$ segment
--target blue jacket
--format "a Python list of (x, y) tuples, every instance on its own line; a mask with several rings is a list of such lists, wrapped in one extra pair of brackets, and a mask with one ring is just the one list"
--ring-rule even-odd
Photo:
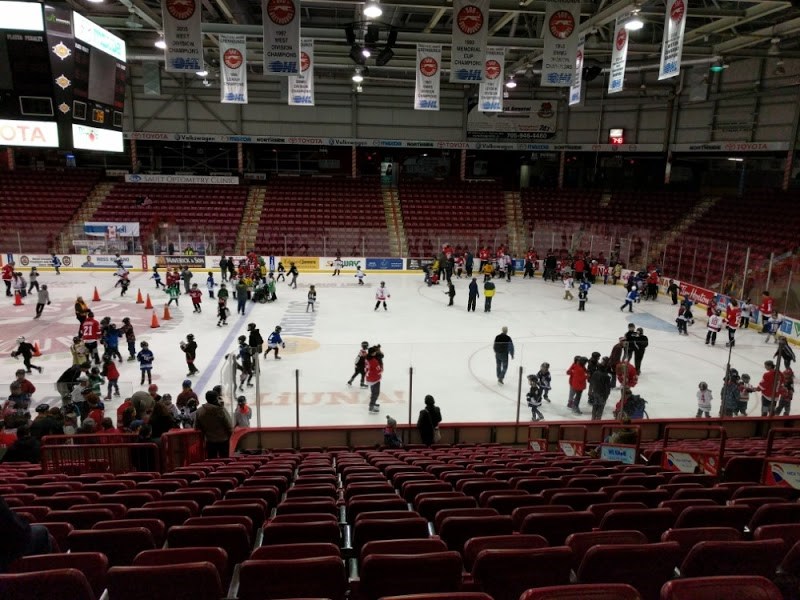
[(148, 349), (141, 349), (137, 355), (137, 359), (140, 365), (140, 369), (145, 370), (152, 369), (152, 365), (154, 360), (154, 354)]
[(283, 341), (279, 332), (274, 331), (269, 335), (268, 340), (268, 344), (281, 344), (284, 342)]

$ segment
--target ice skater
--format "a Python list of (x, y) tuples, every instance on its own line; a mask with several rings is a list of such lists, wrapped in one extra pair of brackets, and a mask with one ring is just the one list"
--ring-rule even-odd
[(254, 374), (253, 355), (254, 348), (248, 345), (245, 335), (241, 335), (238, 339), (239, 344), (238, 353), (239, 362), (238, 366), (241, 370), (239, 385), (239, 390), (242, 391), (245, 384), (249, 387), (253, 387), (252, 380)]
[(290, 268), (287, 275), (291, 276), (288, 286), (297, 289), (297, 280), (299, 273), (297, 268), (294, 262), (290, 262)]
[(143, 340), (140, 344), (140, 350), (137, 355), (137, 359), (139, 364), (141, 375), (140, 385), (144, 385), (146, 379), (148, 384), (152, 384), (152, 371), (154, 359), (154, 354), (149, 348), (149, 343)]
[(153, 268), (153, 272), (150, 278), (154, 280), (155, 284), (157, 290), (161, 288), (167, 288), (162, 281), (161, 276), (158, 270), (158, 266), (154, 264)]
[(195, 366), (197, 347), (194, 335), (190, 333), (186, 337), (186, 341), (180, 343), (180, 348), (185, 354), (185, 359), (189, 370), (187, 377), (193, 376), (200, 371)]
[(307, 299), (307, 303), (306, 312), (308, 312), (310, 307), (311, 312), (315, 312), (315, 304), (317, 297), (317, 293), (314, 285), (311, 285), (308, 292)]
[(526, 396), (527, 405), (532, 409), (532, 421), (539, 421), (544, 420), (544, 416), (539, 409), (542, 404), (542, 390), (538, 383), (537, 376), (533, 374), (527, 376), (529, 386), (529, 390)]
[(357, 270), (354, 276), (358, 279), (358, 285), (364, 285), (364, 281), (363, 280), (366, 276), (365, 274), (359, 265), (358, 267), (357, 265)]
[(19, 336), (16, 341), (18, 345), (15, 351), (10, 352), (13, 358), (18, 358), (22, 356), (26, 371), (26, 373), (31, 373), (32, 369), (36, 369), (40, 374), (43, 372), (43, 368), (32, 364), (31, 361), (35, 351), (34, 346), (27, 342), (25, 336)]
[(268, 336), (267, 345), (267, 349), (264, 354), (264, 358), (266, 359), (270, 352), (274, 350), (276, 360), (280, 360), (279, 351), (279, 347), (285, 349), (286, 345), (281, 336), (282, 326), (276, 326), (274, 331)]
[(366, 362), (369, 345), (367, 341), (363, 341), (354, 362), (355, 366), (354, 372), (346, 385), (351, 386), (356, 377), (360, 376), (360, 387), (365, 388), (369, 387), (365, 383)]
[(376, 291), (375, 295), (376, 301), (374, 311), (377, 311), (382, 302), (385, 311), (388, 310), (386, 299), (391, 297), (387, 290), (385, 286), (385, 282), (381, 281), (380, 286)]
[(43, 284), (40, 289), (37, 290), (37, 302), (35, 311), (35, 315), (34, 319), (39, 319), (41, 316), (45, 305), (50, 305), (51, 303), (48, 289), (46, 284)]
[(618, 309), (622, 312), (627, 305), (629, 312), (633, 312), (633, 303), (638, 301), (639, 294), (636, 286), (634, 284), (631, 288), (626, 295), (625, 301), (622, 306)]
[(698, 410), (697, 408), (696, 418), (700, 418), (704, 416), (709, 419), (712, 406), (713, 395), (706, 382), (703, 381), (698, 384), (697, 400)]
[(707, 326), (707, 333), (705, 341), (705, 345), (715, 345), (717, 335), (721, 330), (725, 320), (721, 316), (721, 310), (715, 309), (709, 318)]
[(220, 327), (227, 324), (227, 319), (229, 311), (227, 307), (227, 294), (223, 297), (221, 291), (218, 295), (218, 299), (217, 304), (218, 313), (217, 311), (218, 319), (217, 326)]
[(208, 276), (206, 280), (206, 285), (208, 293), (210, 299), (214, 299), (215, 297), (214, 293), (214, 289), (217, 285), (216, 280), (215, 282), (213, 271), (208, 271)]
[(455, 287), (453, 283), (452, 282), (448, 282), (448, 289), (445, 293), (449, 298), (449, 302), (447, 306), (453, 306), (454, 304), (454, 298), (456, 295)]
[(189, 293), (193, 306), (193, 312), (198, 313), (202, 313), (201, 301), (202, 303), (202, 291), (198, 288), (198, 284), (194, 283)]
[(62, 263), (60, 259), (53, 253), (51, 256), (51, 265), (54, 269), (56, 271), (56, 275), (60, 275), (60, 269), (62, 265)]

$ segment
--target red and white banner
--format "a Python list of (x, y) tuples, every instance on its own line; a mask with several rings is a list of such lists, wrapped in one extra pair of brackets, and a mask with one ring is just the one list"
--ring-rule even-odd
[(245, 34), (219, 34), (220, 71), (221, 81), (220, 85), (221, 103), (248, 104), (247, 85), (246, 40)]
[(563, 0), (559, 2), (547, 2), (542, 34), (544, 44), (542, 62), (541, 85), (553, 87), (570, 87), (573, 83), (575, 71), (575, 58), (579, 39), (578, 28), (580, 20), (580, 0)]
[(201, 29), (201, 6), (199, 0), (162, 0), (162, 17), (164, 33), (164, 40), (166, 44), (165, 55), (165, 72), (195, 72), (200, 71), (204, 68), (203, 47), (203, 41)]
[(417, 66), (414, 105), (415, 110), (431, 110), (438, 111), (440, 107), (440, 86), (442, 45), (434, 44), (417, 44)]
[(484, 73), (484, 61), (487, 49), (489, 14), (489, 0), (453, 0), (453, 17), (451, 55), (450, 83), (478, 83), (483, 81)]
[(287, 76), (300, 74), (300, 9), (298, 0), (262, 0), (262, 11), (264, 35), (264, 73), (270, 75)]
[(680, 71), (682, 50), (687, 14), (688, 0), (667, 0), (667, 6), (662, 43), (659, 76), (659, 80), (665, 79), (677, 76)]
[(301, 42), (300, 65), (300, 73), (296, 76), (290, 76), (288, 82), (289, 87), (288, 102), (289, 106), (314, 106), (315, 101), (314, 96), (314, 43), (312, 38), (302, 38)]
[(616, 20), (616, 24), (612, 41), (612, 52), (608, 92), (610, 94), (619, 92), (623, 90), (629, 38), (628, 31), (624, 25), (630, 19), (630, 14), (626, 14), (619, 16)]
[(570, 87), (569, 104), (570, 106), (580, 104), (582, 99), (582, 73), (584, 64), (585, 50), (585, 36), (581, 36), (576, 50), (575, 71), (572, 84)]
[(503, 105), (504, 69), (505, 49), (498, 47), (488, 47), (485, 56), (484, 73), (483, 80), (479, 87), (479, 111), (484, 112), (502, 112)]

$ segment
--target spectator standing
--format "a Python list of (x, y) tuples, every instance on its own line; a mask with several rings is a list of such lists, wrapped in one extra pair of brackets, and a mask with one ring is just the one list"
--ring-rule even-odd
[(225, 410), (219, 403), (218, 393), (209, 390), (205, 395), (206, 403), (198, 409), (195, 419), (195, 429), (199, 430), (205, 435), (207, 455), (208, 458), (227, 458), (229, 454), (229, 445), (233, 427), (229, 416)]
[(503, 326), (500, 334), (496, 335), (493, 345), (493, 350), (495, 354), (496, 364), (496, 372), (498, 383), (503, 386), (505, 376), (508, 368), (509, 356), (512, 360), (514, 357), (514, 347), (512, 338), (508, 334), (508, 327)]
[(425, 408), (420, 411), (417, 423), (417, 428), (423, 443), (428, 446), (441, 440), (441, 435), (439, 432), (439, 425), (442, 420), (441, 411), (435, 404), (434, 398), (430, 395), (426, 395), (425, 400)]

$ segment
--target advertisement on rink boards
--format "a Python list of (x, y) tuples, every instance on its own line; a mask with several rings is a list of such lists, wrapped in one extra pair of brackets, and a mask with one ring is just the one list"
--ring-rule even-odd
[[(114, 255), (64, 255), (60, 254), (56, 256), (61, 261), (61, 268), (68, 269), (117, 269), (117, 262), (118, 258)], [(52, 256), (48, 254), (5, 254), (3, 258), (3, 264), (13, 261), (17, 267), (29, 269), (34, 266), (38, 269), (52, 269)], [(143, 269), (143, 257), (139, 255), (120, 255), (119, 259), (123, 261), (123, 266), (127, 269)]]
[(320, 261), (319, 257), (305, 257), (287, 256), (285, 257), (276, 257), (276, 263), (281, 262), (288, 273), (291, 264), (294, 263), (299, 272), (308, 271), (315, 271), (320, 269)]
[[(205, 269), (219, 269), (221, 257), (221, 255), (205, 255)], [(242, 260), (246, 260), (247, 257), (243, 255), (226, 255), (226, 259), (234, 261), (234, 266), (237, 266)]]
[(795, 489), (800, 489), (800, 464), (790, 459), (778, 460), (780, 461), (767, 460), (767, 467), (764, 471), (764, 479), (763, 483), (767, 485), (773, 485), (781, 487), (789, 487)]
[[(339, 268), (343, 271), (355, 272), (359, 265), (363, 270), (365, 267), (365, 257), (357, 257), (341, 256), (342, 266)], [(335, 257), (319, 257), (319, 269), (323, 271), (333, 271), (335, 267), (334, 265)]]
[(404, 270), (405, 265), (403, 258), (374, 258), (366, 257), (366, 270)]
[(171, 268), (176, 267), (181, 268), (185, 266), (191, 269), (198, 268), (202, 269), (206, 267), (206, 257), (199, 255), (188, 256), (182, 255), (158, 255), (153, 257), (154, 262), (154, 266)]
[(478, 102), (471, 102), (467, 119), (467, 135), (468, 139), (513, 140), (545, 140), (555, 137), (557, 129), (557, 104), (549, 101), (517, 100), (507, 100), (503, 102), (502, 112), (481, 112)]

